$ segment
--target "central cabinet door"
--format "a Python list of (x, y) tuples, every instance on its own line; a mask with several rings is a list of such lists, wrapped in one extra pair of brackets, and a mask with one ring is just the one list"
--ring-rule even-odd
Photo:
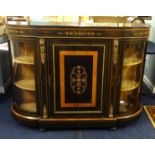
[(94, 41), (87, 39), (75, 39), (77, 40), (70, 39), (58, 40), (60, 39), (56, 39), (48, 41), (47, 59), (48, 58), (47, 70), (47, 74), (49, 78), (48, 83), (48, 90), (49, 112), (48, 112), (50, 116), (65, 116), (69, 117), (72, 116), (81, 117), (102, 116), (106, 113), (108, 106), (108, 95), (109, 75), (106, 73), (110, 73), (106, 70), (110, 69), (110, 42), (102, 40), (98, 40)]

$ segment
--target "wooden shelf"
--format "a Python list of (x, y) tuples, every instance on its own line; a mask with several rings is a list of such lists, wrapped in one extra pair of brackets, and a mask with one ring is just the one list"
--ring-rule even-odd
[(22, 64), (25, 64), (34, 65), (34, 58), (31, 56), (19, 56), (14, 58), (14, 62)]
[(36, 112), (37, 111), (36, 107), (36, 103), (34, 102), (24, 102), (20, 104), (19, 107), (21, 110), (29, 112)]
[(122, 83), (121, 87), (121, 91), (130, 91), (135, 89), (141, 84), (139, 82), (128, 80), (123, 80)]
[(30, 79), (26, 80), (20, 80), (16, 82), (15, 83), (15, 84), (18, 88), (26, 90), (35, 91), (35, 83), (34, 79)]
[(129, 58), (124, 58), (124, 62), (123, 66), (125, 67), (137, 65), (142, 63), (143, 61), (143, 59), (139, 59), (135, 58), (137, 59)]

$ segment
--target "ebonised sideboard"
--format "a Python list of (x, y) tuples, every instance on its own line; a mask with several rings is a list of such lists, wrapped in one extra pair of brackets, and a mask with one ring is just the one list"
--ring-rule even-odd
[(147, 24), (129, 24), (114, 23), (109, 25), (101, 23), (54, 23), (52, 24), (40, 24), (18, 25), (7, 25), (6, 28), (10, 43), (11, 51), (12, 72), (13, 98), (13, 102), (11, 108), (13, 116), (20, 122), (31, 127), (48, 128), (91, 128), (114, 127), (128, 123), (138, 118), (142, 111), (142, 105), (140, 101), (141, 89), (145, 58), (145, 50), (150, 28)]

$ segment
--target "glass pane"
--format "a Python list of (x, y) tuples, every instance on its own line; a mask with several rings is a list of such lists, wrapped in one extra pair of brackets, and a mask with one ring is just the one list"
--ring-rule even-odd
[(15, 51), (16, 51), (14, 54), (15, 58), (14, 59), (15, 62), (23, 64), (34, 64), (34, 49), (33, 44), (28, 42), (28, 43), (23, 42), (19, 42), (17, 45), (17, 47)]
[(144, 54), (143, 49), (144, 51), (144, 44), (142, 43), (138, 43), (140, 44), (126, 44), (123, 49), (124, 51), (124, 58), (123, 62), (122, 79), (121, 86), (120, 101), (119, 112), (122, 113), (126, 112), (130, 112), (132, 111), (137, 107), (139, 103), (139, 99), (140, 87), (141, 78), (143, 63), (143, 58)]
[(20, 110), (28, 112), (34, 112), (38, 111), (36, 109), (36, 105), (35, 92), (33, 91), (29, 91), (22, 89), (21, 89), (17, 87), (14, 88), (14, 93), (16, 101), (16, 103), (18, 106)]
[(20, 88), (26, 90), (28, 90), (35, 91), (35, 87), (34, 72), (34, 66), (22, 64), (15, 64), (15, 85)]
[(13, 65), (14, 65), (13, 69), (14, 75), (14, 98), (15, 102), (20, 110), (27, 112), (37, 112), (36, 104), (35, 89), (35, 83), (34, 64), (34, 45), (33, 41), (24, 39), (23, 38), (20, 40), (15, 40), (14, 44), (13, 57)]

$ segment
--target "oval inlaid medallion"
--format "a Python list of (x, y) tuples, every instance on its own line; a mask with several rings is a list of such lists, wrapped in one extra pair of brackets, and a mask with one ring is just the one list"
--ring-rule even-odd
[(87, 85), (87, 72), (85, 67), (83, 66), (78, 65), (74, 67), (73, 68), (71, 72), (70, 79), (70, 83), (72, 90), (75, 94), (83, 94), (85, 92)]

